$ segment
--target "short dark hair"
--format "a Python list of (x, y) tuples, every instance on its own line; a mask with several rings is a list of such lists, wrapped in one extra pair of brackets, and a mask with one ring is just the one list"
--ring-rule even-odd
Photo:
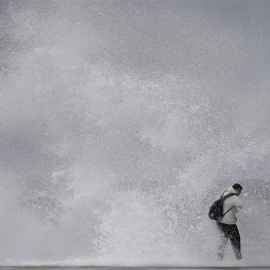
[(242, 190), (243, 188), (240, 184), (236, 183), (232, 186), (235, 190), (240, 189)]

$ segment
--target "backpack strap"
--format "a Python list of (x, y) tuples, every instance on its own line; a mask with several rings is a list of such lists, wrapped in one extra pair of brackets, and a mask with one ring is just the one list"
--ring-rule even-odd
[(235, 207), (234, 206), (232, 207), (227, 211), (225, 211), (227, 212), (223, 214), (222, 218), (231, 210)]
[(225, 195), (226, 190), (225, 190), (220, 197), (221, 198), (223, 198), (224, 193)]
[[(229, 194), (223, 197), (225, 201), (227, 198), (228, 198), (233, 196), (237, 194), (231, 193), (229, 193)], [(231, 207), (228, 211), (225, 211), (227, 212), (223, 214), (222, 218), (231, 210), (236, 206)]]
[(230, 193), (228, 194), (223, 197), (222, 198), (224, 202), (227, 198), (228, 198), (237, 194), (234, 193)]

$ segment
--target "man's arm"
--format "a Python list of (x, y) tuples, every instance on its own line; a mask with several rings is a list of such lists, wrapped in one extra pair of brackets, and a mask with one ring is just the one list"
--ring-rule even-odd
[(237, 196), (233, 196), (234, 198), (234, 205), (239, 208), (241, 209), (243, 207), (243, 203)]

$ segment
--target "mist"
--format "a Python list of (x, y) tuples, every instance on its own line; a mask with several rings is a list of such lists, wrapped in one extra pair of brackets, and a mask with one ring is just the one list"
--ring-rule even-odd
[[(244, 208), (239, 214), (239, 228), (241, 232), (244, 263), (259, 265), (268, 262), (270, 232), (269, 228), (270, 114), (269, 70), (270, 64), (270, 21), (269, 17), (270, 5), (267, 1), (71, 1), (0, 1), (1, 20), (0, 47), (1, 72), (0, 77), (0, 173), (1, 177), (0, 204), (1, 231), (0, 236), (0, 264), (91, 264), (113, 265), (167, 264), (198, 265), (215, 263), (217, 236), (215, 225), (207, 216), (210, 205), (227, 188), (238, 181), (243, 187)], [(227, 261), (233, 256), (229, 249)]]

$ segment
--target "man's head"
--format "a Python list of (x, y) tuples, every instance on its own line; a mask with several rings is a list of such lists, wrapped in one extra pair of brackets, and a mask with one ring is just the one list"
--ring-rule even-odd
[(232, 186), (236, 192), (237, 195), (239, 196), (241, 194), (242, 190), (243, 189), (241, 185), (237, 183), (236, 183)]

